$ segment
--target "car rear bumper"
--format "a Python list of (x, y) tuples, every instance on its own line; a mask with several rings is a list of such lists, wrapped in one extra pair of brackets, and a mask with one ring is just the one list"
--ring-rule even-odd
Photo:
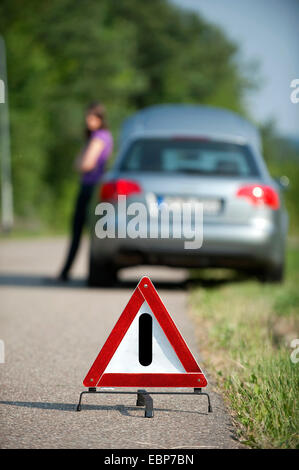
[(254, 225), (219, 225), (205, 224), (203, 228), (203, 237), (202, 246), (198, 249), (189, 249), (185, 248), (185, 242), (191, 240), (172, 238), (109, 238), (99, 239), (94, 235), (91, 246), (91, 256), (108, 260), (120, 267), (142, 264), (175, 266), (180, 267), (225, 267), (248, 268), (265, 265), (279, 265), (284, 259), (284, 237), (272, 224), (262, 227)]

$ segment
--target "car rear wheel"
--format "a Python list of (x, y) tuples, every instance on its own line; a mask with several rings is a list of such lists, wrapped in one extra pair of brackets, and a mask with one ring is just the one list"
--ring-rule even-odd
[(110, 286), (114, 285), (117, 281), (117, 270), (113, 263), (107, 261), (97, 260), (90, 258), (89, 269), (88, 282), (88, 286), (93, 287), (99, 287)]
[(282, 264), (275, 266), (271, 266), (265, 267), (262, 271), (258, 273), (258, 277), (261, 282), (268, 283), (282, 283), (284, 280), (284, 264)]

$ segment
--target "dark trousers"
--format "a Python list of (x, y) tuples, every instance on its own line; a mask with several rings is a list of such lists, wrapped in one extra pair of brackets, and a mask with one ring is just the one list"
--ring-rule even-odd
[(76, 201), (75, 209), (73, 214), (72, 225), (72, 237), (65, 263), (61, 275), (63, 277), (67, 277), (72, 265), (78, 250), (79, 246), (84, 225), (86, 221), (88, 210), (89, 203), (92, 197), (94, 188), (94, 184), (84, 184), (82, 183), (79, 189)]

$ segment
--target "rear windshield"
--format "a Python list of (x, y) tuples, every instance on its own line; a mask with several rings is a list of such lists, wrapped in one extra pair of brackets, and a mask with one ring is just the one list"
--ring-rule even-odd
[(241, 177), (258, 176), (259, 172), (252, 154), (248, 146), (223, 142), (183, 139), (141, 139), (135, 141), (128, 149), (121, 163), (120, 169), (131, 172), (157, 172), (161, 173), (165, 172), (198, 174), (209, 176), (237, 176)]

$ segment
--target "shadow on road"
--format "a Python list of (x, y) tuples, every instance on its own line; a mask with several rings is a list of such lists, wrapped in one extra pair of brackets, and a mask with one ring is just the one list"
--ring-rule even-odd
[[(0, 401), (0, 404), (20, 407), (41, 409), (46, 410), (52, 410), (72, 412), (76, 412), (77, 404), (63, 403), (35, 402), (9, 401)], [(124, 416), (128, 416), (138, 418), (143, 418), (143, 414), (131, 414), (130, 411), (144, 410), (144, 408), (139, 407), (135, 406), (115, 405), (95, 405), (83, 404), (82, 409), (80, 413), (85, 410), (86, 411), (96, 411), (94, 410), (103, 411), (117, 411)], [(207, 415), (207, 412), (201, 412), (194, 410), (169, 409), (165, 408), (159, 408), (155, 407), (154, 410), (156, 411), (169, 412), (184, 413), (202, 415)]]
[[(47, 277), (40, 275), (36, 275), (1, 273), (0, 276), (0, 286), (29, 287), (52, 288), (75, 289), (80, 289), (85, 288), (101, 290), (102, 289), (134, 289), (140, 279), (132, 280), (120, 280), (110, 286), (92, 288), (88, 287), (86, 280), (81, 278), (75, 278), (65, 282), (58, 281), (54, 278)], [(216, 288), (225, 284), (237, 283), (245, 281), (248, 279), (248, 275), (241, 273), (235, 273), (234, 275), (219, 278), (194, 276), (179, 281), (157, 280), (152, 276), (151, 279), (157, 289), (164, 290), (186, 290), (193, 287)]]

